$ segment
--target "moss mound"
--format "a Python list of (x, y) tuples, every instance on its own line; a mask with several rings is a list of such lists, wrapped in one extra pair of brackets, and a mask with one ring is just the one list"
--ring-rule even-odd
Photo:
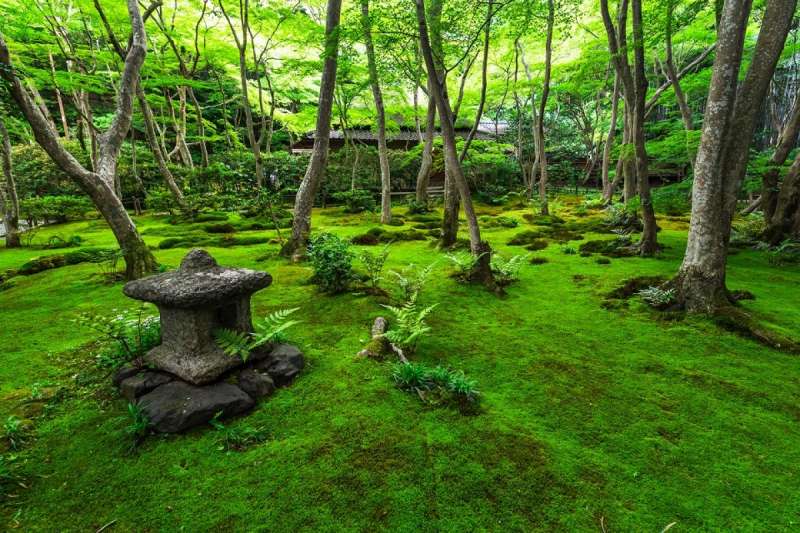
[(631, 298), (640, 291), (655, 286), (660, 286), (666, 282), (667, 278), (660, 276), (642, 276), (633, 278), (626, 280), (618, 287), (606, 295), (606, 299), (618, 299), (622, 300)]
[(596, 240), (583, 243), (579, 248), (581, 253), (591, 254), (598, 253), (610, 257), (630, 257), (638, 255), (638, 250), (629, 239), (610, 239), (606, 240)]

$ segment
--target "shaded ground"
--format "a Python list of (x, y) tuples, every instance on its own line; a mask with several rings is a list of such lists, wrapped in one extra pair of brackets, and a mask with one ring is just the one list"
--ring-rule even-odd
[[(208, 248), (222, 264), (268, 269), (276, 282), (253, 299), (257, 314), (299, 305), (302, 322), (291, 337), (308, 352), (309, 368), (294, 385), (261, 404), (253, 414), (230, 425), (268, 428), (269, 439), (242, 452), (221, 452), (213, 429), (175, 437), (150, 438), (135, 455), (127, 454), (127, 409), (93, 365), (92, 334), (70, 322), (80, 311), (136, 307), (121, 294), (121, 284), (103, 285), (96, 265), (82, 263), (15, 279), (15, 286), (0, 293), (0, 422), (34, 391), (51, 386), (63, 391), (34, 421), (33, 436), (15, 461), (24, 486), (15, 485), (0, 506), (0, 526), (28, 531), (91, 530), (113, 521), (115, 530), (360, 530), (441, 531), (486, 530), (599, 530), (601, 520), (609, 531), (657, 531), (676, 521), (674, 530), (791, 530), (800, 522), (800, 359), (764, 347), (699, 319), (660, 321), (634, 298), (627, 308), (602, 309), (603, 296), (631, 277), (669, 275), (677, 268), (685, 243), (685, 227), (662, 219), (659, 239), (669, 247), (659, 259), (621, 258), (599, 265), (594, 257), (566, 254), (558, 241), (530, 255), (549, 262), (523, 266), (520, 279), (502, 300), (477, 287), (459, 285), (447, 276), (448, 260), (425, 240), (392, 243), (388, 269), (436, 261), (435, 274), (421, 297), (423, 304), (441, 303), (429, 320), (434, 332), (422, 341), (415, 359), (460, 369), (479, 381), (484, 412), (465, 417), (452, 410), (428, 408), (391, 384), (389, 364), (357, 359), (373, 318), (383, 311), (374, 298), (363, 295), (321, 296), (307, 282), (311, 270), (275, 259), (255, 261), (278, 244)], [(757, 298), (742, 305), (788, 336), (800, 337), (800, 272), (771, 266), (761, 252), (743, 251), (730, 258), (730, 287), (751, 291)], [(315, 213), (314, 227), (350, 237), (379, 225), (375, 215), (342, 215), (338, 208)], [(95, 220), (48, 228), (41, 236), (81, 234), (88, 246), (113, 246), (111, 235)], [(503, 214), (520, 220), (518, 227), (487, 227), (486, 238), (505, 256), (528, 252), (505, 244), (523, 230), (545, 230), (525, 221), (521, 210)], [(174, 232), (161, 216), (137, 220), (152, 247)], [(0, 271), (16, 267), (45, 250), (0, 250)], [(186, 248), (155, 250), (160, 262), (176, 267)], [(273, 237), (275, 232), (247, 231), (239, 236)], [(581, 231), (587, 241), (615, 237)]]

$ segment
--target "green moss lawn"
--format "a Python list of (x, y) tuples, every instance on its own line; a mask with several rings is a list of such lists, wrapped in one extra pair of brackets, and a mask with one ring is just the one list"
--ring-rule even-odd
[[(459, 369), (477, 380), (482, 397), (480, 414), (468, 416), (446, 407), (433, 408), (393, 386), (390, 363), (356, 358), (375, 316), (386, 313), (375, 297), (362, 294), (322, 295), (308, 282), (311, 268), (277, 259), (277, 243), (208, 249), (221, 264), (268, 270), (275, 282), (253, 298), (256, 313), (297, 306), (303, 323), (291, 330), (292, 340), (304, 349), (309, 363), (303, 376), (230, 426), (267, 428), (269, 438), (242, 451), (220, 450), (219, 432), (210, 427), (178, 436), (150, 438), (129, 454), (128, 410), (95, 362), (97, 335), (72, 323), (78, 313), (138, 307), (122, 294), (122, 283), (105, 284), (96, 264), (82, 264), (14, 278), (14, 286), (0, 293), (0, 423), (12, 414), (26, 420), (28, 438), (19, 451), (10, 450), (15, 478), (0, 491), (0, 528), (27, 531), (92, 531), (111, 522), (111, 531), (538, 531), (658, 531), (675, 521), (672, 531), (789, 531), (800, 527), (800, 359), (723, 330), (704, 319), (665, 320), (634, 298), (628, 305), (603, 307), (604, 295), (630, 277), (673, 274), (683, 253), (687, 223), (663, 219), (659, 240), (668, 247), (658, 259), (623, 258), (599, 265), (595, 256), (566, 255), (558, 242), (531, 254), (549, 259), (542, 265), (524, 264), (519, 281), (500, 299), (480, 287), (460, 285), (448, 276), (450, 262), (427, 241), (392, 243), (387, 270), (436, 261), (435, 274), (421, 295), (422, 304), (440, 303), (429, 319), (433, 332), (422, 341), (414, 360)], [(800, 337), (800, 273), (796, 268), (771, 266), (762, 252), (741, 251), (730, 257), (729, 285), (756, 295), (742, 306), (785, 335)], [(346, 215), (336, 208), (315, 211), (314, 228), (350, 238), (378, 225), (376, 215)], [(102, 221), (90, 220), (45, 228), (36, 239), (80, 234), (88, 247), (115, 245)], [(502, 213), (520, 220), (518, 228), (486, 228), (485, 237), (504, 256), (526, 252), (505, 242), (531, 226), (514, 210)], [(165, 216), (142, 216), (136, 222), (151, 246), (185, 230), (168, 224)], [(55, 252), (27, 248), (0, 251), (0, 272), (20, 266), (30, 258)], [(188, 249), (155, 250), (159, 261), (174, 268)], [(44, 389), (59, 391), (50, 401), (30, 401)], [(272, 231), (247, 231), (239, 235), (274, 236)], [(482, 207), (483, 214), (500, 214), (499, 208)], [(614, 237), (584, 233), (587, 240)]]

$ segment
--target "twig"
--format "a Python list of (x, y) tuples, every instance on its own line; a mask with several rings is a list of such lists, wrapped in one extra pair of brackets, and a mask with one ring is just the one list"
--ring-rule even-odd
[(117, 521), (116, 519), (113, 520), (104, 525), (96, 531), (96, 533), (100, 533), (110, 527), (114, 525)]

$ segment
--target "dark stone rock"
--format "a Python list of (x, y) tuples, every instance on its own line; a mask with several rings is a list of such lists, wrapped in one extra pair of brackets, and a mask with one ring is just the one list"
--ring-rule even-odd
[(271, 395), (275, 390), (275, 385), (273, 379), (268, 373), (251, 368), (241, 371), (238, 376), (238, 386), (246, 393), (255, 400)]
[(159, 432), (168, 433), (175, 433), (208, 423), (218, 412), (224, 417), (240, 414), (252, 408), (255, 403), (252, 398), (238, 387), (224, 382), (202, 387), (193, 386), (180, 381), (173, 381), (156, 389), (140, 398), (138, 404), (152, 428)]
[(143, 371), (122, 380), (119, 386), (121, 395), (131, 402), (135, 402), (140, 397), (150, 392), (160, 386), (173, 381), (173, 377), (165, 373), (154, 371)]
[(115, 371), (112, 377), (112, 382), (114, 386), (119, 387), (122, 381), (133, 376), (138, 374), (142, 369), (131, 365), (124, 365)]
[(303, 353), (295, 346), (287, 344), (278, 344), (268, 356), (254, 365), (258, 369), (268, 372), (277, 386), (285, 386), (291, 383), (294, 379), (305, 366)]

